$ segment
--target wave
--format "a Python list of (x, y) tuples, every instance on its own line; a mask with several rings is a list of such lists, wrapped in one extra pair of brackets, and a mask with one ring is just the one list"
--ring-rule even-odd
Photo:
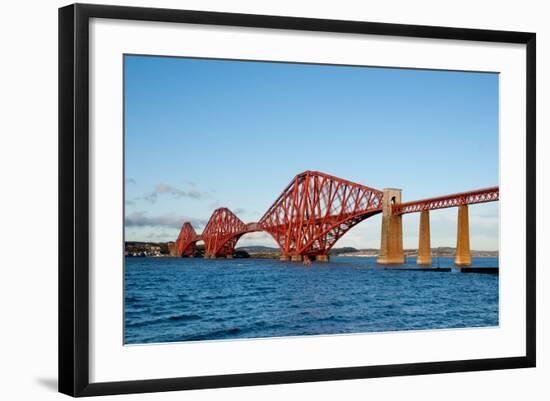
[(185, 321), (198, 320), (203, 318), (199, 315), (193, 314), (183, 314), (179, 315), (172, 315), (167, 317), (165, 316), (149, 319), (132, 322), (127, 322), (124, 327), (141, 327), (158, 323), (166, 322), (171, 321)]
[(206, 340), (210, 340), (214, 339), (227, 338), (227, 336), (233, 336), (238, 334), (242, 332), (242, 329), (236, 327), (232, 327), (232, 328), (216, 330), (208, 332), (202, 335), (191, 336), (185, 339), (188, 340), (193, 341)]
[(180, 315), (174, 315), (169, 317), (168, 320), (175, 321), (180, 321), (197, 320), (201, 319), (201, 316), (200, 315), (192, 314), (182, 314)]

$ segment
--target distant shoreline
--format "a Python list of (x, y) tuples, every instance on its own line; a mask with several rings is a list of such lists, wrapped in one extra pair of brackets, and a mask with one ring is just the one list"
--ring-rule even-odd
[[(378, 255), (354, 254), (344, 254), (346, 253), (342, 254), (331, 255), (331, 257), (378, 257)], [(472, 253), (472, 257), (479, 258), (499, 258), (498, 254), (494, 255), (487, 255), (485, 254), (481, 255), (477, 255)], [(455, 255), (451, 254), (438, 255), (432, 254), (432, 258), (443, 257), (455, 257)], [(410, 254), (412, 255), (405, 255), (405, 257), (417, 257), (416, 253), (415, 255)]]
[[(281, 254), (249, 254), (249, 256), (244, 258), (257, 259), (279, 259)], [(370, 258), (375, 258), (379, 256), (377, 255), (351, 254), (337, 254), (335, 255), (330, 255), (331, 258), (338, 257)], [(126, 254), (125, 257), (137, 257), (135, 258), (143, 257), (160, 258), (164, 258), (177, 257), (170, 255), (166, 254), (154, 255), (138, 255)], [(498, 255), (494, 256), (490, 255), (472, 255), (473, 258), (498, 258)], [(439, 257), (444, 258), (451, 258), (456, 255), (431, 255), (435, 259)], [(416, 258), (418, 255), (405, 255), (406, 258)], [(202, 258), (202, 256), (198, 256), (198, 258)], [(239, 257), (234, 258), (239, 260)]]
[[(125, 255), (137, 257), (145, 256), (160, 257), (165, 257), (170, 256), (169, 244), (174, 244), (170, 242), (153, 242), (125, 241)], [(236, 253), (244, 251), (250, 257), (254, 258), (275, 259), (280, 257), (280, 252), (279, 248), (271, 246), (252, 246), (243, 246), (235, 248)], [(359, 249), (351, 247), (337, 247), (330, 250), (329, 255), (332, 257), (338, 256), (349, 257), (378, 257), (379, 253), (379, 249), (373, 248)], [(431, 249), (432, 258), (443, 257), (454, 257), (456, 253), (456, 248), (452, 247), (439, 247)], [(471, 256), (477, 258), (499, 258), (499, 251), (471, 250)], [(404, 249), (404, 253), (406, 257), (417, 257), (417, 249), (412, 249)], [(198, 245), (197, 250), (204, 250), (204, 245)]]

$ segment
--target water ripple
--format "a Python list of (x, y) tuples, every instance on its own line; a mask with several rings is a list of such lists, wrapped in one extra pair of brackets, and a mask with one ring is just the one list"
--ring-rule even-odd
[[(497, 326), (498, 322), (498, 276), (444, 272), (433, 273), (385, 270), (376, 265), (374, 258), (334, 258), (334, 262), (306, 267), (300, 264), (268, 260), (215, 260), (164, 258), (126, 258), (125, 275), (125, 343), (130, 344), (246, 338), (409, 330)], [(482, 266), (496, 266), (497, 259), (477, 259), (474, 264)], [(441, 267), (452, 265), (452, 259), (440, 258)]]

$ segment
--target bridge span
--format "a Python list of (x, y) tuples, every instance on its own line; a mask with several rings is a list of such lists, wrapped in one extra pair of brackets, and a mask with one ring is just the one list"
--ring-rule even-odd
[(402, 219), (404, 214), (421, 213), (417, 264), (431, 265), (429, 210), (453, 207), (458, 208), (456, 265), (466, 266), (471, 264), (469, 233), (468, 206), (473, 204), (499, 201), (499, 187), (493, 187), (409, 202), (401, 202), (401, 189), (388, 188), (383, 191), (316, 171), (306, 171), (294, 177), (258, 222), (245, 223), (227, 208), (219, 208), (214, 211), (202, 233), (198, 235), (190, 222), (184, 222), (177, 238), (170, 251), (174, 256), (191, 257), (196, 253), (196, 243), (203, 240), (205, 247), (205, 258), (232, 257), (238, 240), (245, 234), (253, 232), (268, 232), (279, 245), (282, 260), (302, 261), (305, 257), (319, 261), (328, 261), (330, 248), (350, 229), (369, 217), (382, 213), (381, 242), (378, 264), (401, 264), (405, 261), (402, 236)]

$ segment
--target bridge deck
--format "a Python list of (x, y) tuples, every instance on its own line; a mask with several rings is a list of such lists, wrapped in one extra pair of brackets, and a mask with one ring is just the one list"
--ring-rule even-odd
[(499, 200), (499, 186), (486, 188), (476, 190), (432, 198), (396, 204), (392, 208), (393, 213), (402, 214), (418, 212), (459, 206), (464, 205), (483, 203), (497, 201)]

